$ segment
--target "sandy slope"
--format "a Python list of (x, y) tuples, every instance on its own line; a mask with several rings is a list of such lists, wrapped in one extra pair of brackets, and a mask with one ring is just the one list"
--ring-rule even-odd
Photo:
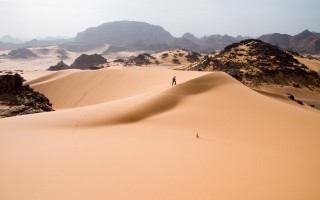
[[(93, 99), (100, 99), (94, 102), (85, 98), (81, 102), (77, 84), (68, 94), (63, 92), (54, 94), (74, 96), (74, 100), (60, 108), (73, 107), (54, 112), (9, 118), (0, 120), (0, 199), (165, 199), (243, 199), (247, 200), (266, 199), (320, 199), (320, 156), (319, 113), (307, 110), (266, 97), (247, 88), (224, 73), (175, 72), (157, 69), (130, 69), (130, 70), (82, 72), (75, 71), (58, 73), (33, 82), (35, 87), (51, 90), (51, 83), (58, 87), (61, 81), (67, 88), (80, 78), (92, 80), (83, 86)], [(181, 83), (175, 87), (167, 86), (173, 72)], [(98, 86), (98, 82), (103, 83), (106, 91), (113, 89), (114, 93), (109, 98)], [(111, 85), (112, 75), (126, 79)], [(117, 91), (124, 88), (130, 95)], [(201, 137), (196, 138), (196, 132)], [(101, 92), (92, 92), (97, 89)]]
[(320, 73), (320, 61), (315, 59), (303, 58), (299, 57), (295, 57), (298, 61), (302, 63), (312, 70), (316, 71), (316, 72)]

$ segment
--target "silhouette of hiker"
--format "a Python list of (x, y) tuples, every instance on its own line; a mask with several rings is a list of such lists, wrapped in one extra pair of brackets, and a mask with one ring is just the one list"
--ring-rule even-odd
[(176, 85), (176, 76), (174, 76), (172, 80), (172, 86), (175, 85)]

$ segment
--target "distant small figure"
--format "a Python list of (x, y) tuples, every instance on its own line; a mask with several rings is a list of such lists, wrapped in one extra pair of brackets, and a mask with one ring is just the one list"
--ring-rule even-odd
[(174, 76), (172, 80), (172, 86), (175, 85), (176, 85), (176, 76)]

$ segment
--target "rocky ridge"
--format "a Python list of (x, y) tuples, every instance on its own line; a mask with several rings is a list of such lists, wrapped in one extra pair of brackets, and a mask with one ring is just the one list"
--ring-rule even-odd
[(271, 44), (276, 45), (283, 49), (288, 50), (293, 50), (301, 53), (314, 54), (319, 54), (320, 52), (320, 33), (318, 33), (310, 32), (309, 30), (305, 30), (305, 31), (293, 36), (286, 34), (281, 34), (277, 33), (265, 35), (260, 36), (258, 39), (267, 42)]

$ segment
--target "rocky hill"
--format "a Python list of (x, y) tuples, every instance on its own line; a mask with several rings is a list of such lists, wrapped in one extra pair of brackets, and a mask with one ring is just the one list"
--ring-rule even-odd
[(47, 69), (50, 71), (56, 71), (70, 69), (70, 67), (62, 61), (59, 62), (55, 65), (53, 66), (51, 66)]
[(53, 111), (52, 105), (48, 99), (42, 94), (35, 91), (27, 85), (23, 85), (23, 79), (20, 75), (16, 74), (14, 75), (1, 75), (0, 78), (0, 118), (14, 116), (18, 115), (31, 114), (35, 113)]
[(106, 60), (103, 56), (96, 54), (91, 55), (83, 54), (77, 58), (70, 66), (71, 69), (92, 69), (99, 65), (107, 63), (107, 58)]
[(34, 58), (39, 57), (29, 49), (25, 48), (21, 48), (16, 50), (11, 50), (8, 54), (9, 57), (13, 59), (23, 59)]
[(316, 54), (320, 53), (320, 33), (315, 33), (308, 31), (310, 30), (306, 30), (298, 34), (293, 36), (286, 34), (281, 34), (277, 33), (266, 35), (259, 37), (259, 39), (268, 43), (279, 46), (283, 49), (288, 50), (293, 50), (301, 53)]
[(283, 85), (297, 87), (306, 87), (312, 90), (312, 88), (320, 88), (320, 78), (317, 72), (311, 70), (297, 60), (291, 55), (283, 51), (277, 47), (259, 40), (249, 39), (251, 40), (245, 40), (228, 46), (218, 54), (213, 56), (208, 56), (199, 64), (193, 66), (188, 70), (211, 71), (223, 71), (229, 74), (243, 83), (251, 87), (258, 87), (264, 84)]

